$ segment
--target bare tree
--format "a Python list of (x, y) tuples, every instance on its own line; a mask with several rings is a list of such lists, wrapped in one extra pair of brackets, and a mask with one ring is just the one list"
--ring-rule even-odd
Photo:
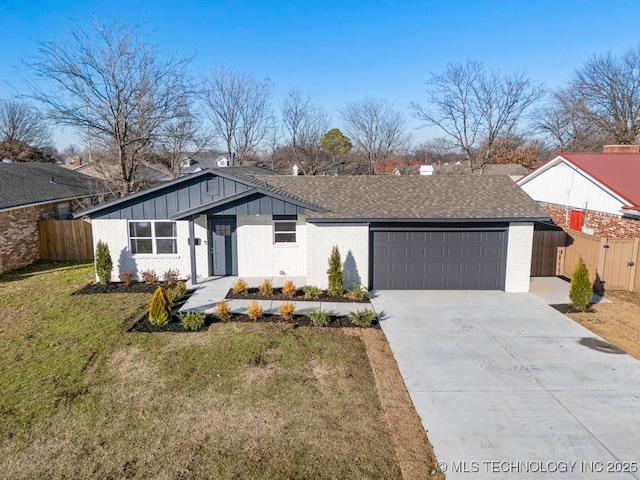
[(190, 60), (160, 56), (156, 46), (146, 43), (135, 28), (117, 23), (106, 25), (95, 21), (90, 28), (79, 27), (71, 31), (70, 37), (65, 43), (39, 42), (39, 55), (28, 65), (38, 80), (42, 80), (49, 88), (45, 90), (34, 83), (34, 97), (48, 107), (50, 116), (61, 125), (67, 125), (88, 133), (94, 138), (114, 145), (117, 151), (123, 194), (129, 193), (133, 188), (138, 167), (148, 153), (164, 124), (183, 115), (182, 107), (190, 94), (186, 70)]
[(268, 136), (271, 116), (271, 84), (268, 79), (259, 80), (250, 75), (221, 68), (210, 77), (204, 80), (203, 93), (204, 103), (207, 108), (207, 114), (211, 121), (216, 134), (224, 141), (230, 159), (235, 152), (236, 164), (241, 166), (250, 154), (254, 154), (264, 139)]
[(499, 140), (515, 133), (527, 110), (544, 96), (543, 88), (533, 84), (522, 71), (506, 75), (493, 71), (488, 73), (480, 62), (467, 61), (466, 63), (449, 63), (442, 72), (432, 74), (427, 84), (427, 93), (428, 103), (426, 107), (414, 102), (411, 106), (417, 118), (424, 121), (428, 125), (439, 127), (454, 147), (462, 151), (474, 169), (482, 171), (485, 165), (491, 161), (491, 156)]
[(357, 151), (364, 155), (368, 163), (369, 173), (373, 173), (373, 163), (384, 160), (398, 150), (407, 146), (408, 138), (406, 131), (407, 122), (403, 114), (393, 108), (392, 104), (386, 100), (368, 97), (363, 100), (348, 104), (340, 110), (341, 117), (345, 123), (347, 135), (353, 140)]
[(314, 105), (309, 97), (296, 90), (291, 90), (282, 106), (282, 117), (285, 140), (295, 162), (305, 175), (316, 175), (320, 173), (326, 173), (330, 167), (330, 160), (321, 147), (321, 141), (328, 128), (330, 119), (328, 115), (321, 107)]
[(15, 99), (11, 99), (0, 102), (0, 141), (21, 142), (33, 147), (44, 147), (50, 145), (52, 142), (51, 132), (42, 114), (34, 108), (26, 103)]

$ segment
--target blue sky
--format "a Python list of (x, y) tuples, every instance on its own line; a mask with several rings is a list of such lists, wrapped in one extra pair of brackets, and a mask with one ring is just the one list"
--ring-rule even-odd
[[(274, 102), (277, 107), (289, 89), (296, 88), (308, 93), (332, 115), (335, 125), (341, 126), (335, 108), (368, 95), (393, 100), (397, 108), (409, 114), (408, 103), (424, 99), (424, 83), (429, 74), (451, 61), (478, 60), (505, 73), (524, 68), (532, 79), (553, 88), (565, 82), (574, 70), (593, 54), (611, 51), (617, 55), (640, 43), (640, 4), (637, 0), (581, 1), (399, 1), (327, 0), (322, 2), (221, 1), (118, 0), (104, 1), (31, 1), (3, 0), (0, 4), (0, 48), (2, 63), (0, 70), (0, 99), (23, 90), (21, 79), (25, 72), (20, 63), (35, 52), (35, 41), (64, 39), (70, 25), (91, 20), (117, 18), (140, 26), (162, 50), (195, 56), (192, 65), (194, 73), (203, 75), (221, 65), (271, 79), (274, 85)], [(60, 148), (74, 140), (69, 130), (55, 135)], [(418, 129), (413, 132), (415, 140), (424, 140), (434, 135), (434, 131)]]

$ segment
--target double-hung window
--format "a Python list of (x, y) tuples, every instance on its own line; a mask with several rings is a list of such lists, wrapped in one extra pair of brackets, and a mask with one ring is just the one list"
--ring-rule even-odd
[(130, 246), (132, 254), (177, 254), (177, 235), (176, 222), (166, 221), (129, 221), (129, 230)]
[(296, 231), (297, 217), (294, 215), (273, 215), (274, 235), (274, 243), (296, 243)]

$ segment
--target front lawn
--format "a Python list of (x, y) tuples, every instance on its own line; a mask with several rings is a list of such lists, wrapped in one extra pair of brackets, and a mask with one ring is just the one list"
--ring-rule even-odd
[(206, 332), (182, 334), (150, 334), (126, 333), (124, 323), (142, 314), (150, 299), (150, 294), (70, 295), (93, 279), (92, 265), (43, 265), (0, 278), (0, 473), (9, 478), (400, 478), (398, 469), (362, 341), (335, 329), (303, 328), (272, 324), (215, 324)]

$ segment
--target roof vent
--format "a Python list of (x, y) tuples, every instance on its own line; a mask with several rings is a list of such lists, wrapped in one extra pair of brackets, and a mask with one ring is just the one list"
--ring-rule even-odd
[(421, 165), (420, 168), (420, 175), (433, 175), (433, 166), (431, 165)]
[(640, 149), (639, 145), (604, 145), (603, 148), (603, 153), (639, 153)]
[(293, 176), (298, 176), (299, 174), (299, 166), (298, 168), (297, 164), (294, 164), (292, 168), (293, 172)]

